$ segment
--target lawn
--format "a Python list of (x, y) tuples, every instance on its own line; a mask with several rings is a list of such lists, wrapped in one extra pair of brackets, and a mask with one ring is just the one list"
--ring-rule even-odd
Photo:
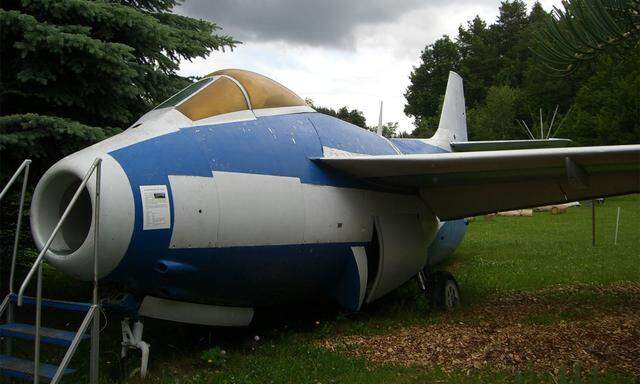
[[(276, 308), (258, 313), (255, 322), (249, 328), (233, 329), (198, 327), (151, 320), (146, 321), (145, 338), (151, 345), (150, 376), (144, 381), (132, 376), (125, 383), (419, 383), (429, 382), (450, 383), (583, 383), (601, 383), (636, 382), (638, 376), (626, 369), (607, 368), (607, 357), (592, 360), (605, 365), (571, 364), (559, 358), (553, 367), (541, 369), (534, 362), (517, 364), (511, 369), (489, 363), (470, 369), (424, 364), (407, 364), (400, 355), (387, 348), (388, 336), (397, 334), (411, 341), (411, 331), (419, 333), (452, 329), (471, 333), (463, 335), (452, 331), (450, 335), (434, 334), (445, 343), (463, 337), (473, 339), (476, 333), (508, 322), (514, 338), (521, 337), (530, 326), (541, 333), (584, 332), (582, 328), (606, 326), (598, 321), (640, 318), (638, 292), (640, 280), (640, 195), (608, 199), (596, 208), (597, 239), (595, 248), (591, 243), (591, 207), (585, 204), (559, 215), (538, 212), (532, 217), (497, 217), (491, 220), (480, 217), (470, 223), (466, 238), (454, 257), (441, 267), (452, 272), (461, 286), (464, 306), (455, 313), (443, 313), (430, 308), (413, 281), (357, 313), (347, 313), (326, 303), (321, 303), (292, 308)], [(104, 382), (112, 382), (122, 369), (131, 368), (136, 362), (120, 363), (117, 354), (119, 350), (119, 325), (113, 320), (103, 332), (101, 362)], [(79, 373), (66, 379), (66, 383), (86, 383), (87, 366), (84, 348), (71, 364), (81, 368)], [(640, 348), (640, 334), (635, 327), (635, 333), (615, 336), (628, 341), (631, 348)], [(617, 206), (621, 208), (620, 227), (617, 246), (613, 244)], [(605, 349), (616, 350), (616, 345), (603, 345)], [(528, 348), (526, 339), (521, 348)], [(536, 341), (532, 340), (531, 347), (535, 349)], [(360, 343), (369, 349), (359, 349)], [(379, 351), (377, 343), (385, 347)]]

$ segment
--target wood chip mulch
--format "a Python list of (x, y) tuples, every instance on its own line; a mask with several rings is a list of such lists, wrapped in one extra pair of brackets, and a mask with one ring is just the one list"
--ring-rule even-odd
[[(582, 369), (613, 370), (628, 372), (640, 377), (640, 284), (626, 283), (603, 286), (575, 286), (554, 288), (527, 294), (519, 293), (467, 308), (444, 316), (437, 324), (417, 325), (400, 328), (381, 335), (359, 335), (339, 336), (321, 341), (321, 347), (334, 351), (339, 350), (355, 356), (361, 356), (372, 362), (439, 367), (447, 371), (488, 368), (515, 371), (529, 369), (557, 372), (561, 368), (579, 364)], [(580, 299), (580, 294), (595, 295), (595, 299)], [(599, 294), (608, 297), (599, 302)], [(570, 299), (562, 300), (565, 295)], [(611, 297), (618, 298), (612, 302)]]

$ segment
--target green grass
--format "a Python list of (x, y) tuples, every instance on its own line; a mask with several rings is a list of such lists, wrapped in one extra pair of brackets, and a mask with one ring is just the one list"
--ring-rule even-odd
[[(516, 373), (486, 369), (451, 373), (431, 368), (372, 364), (342, 352), (330, 352), (316, 346), (318, 340), (340, 334), (362, 335), (392, 331), (404, 325), (438, 323), (444, 315), (432, 309), (421, 296), (416, 284), (413, 280), (384, 298), (366, 307), (360, 313), (346, 313), (328, 304), (314, 304), (293, 308), (277, 308), (258, 314), (257, 321), (250, 328), (233, 329), (198, 327), (148, 320), (145, 324), (145, 339), (151, 343), (150, 376), (145, 382), (133, 376), (126, 383), (361, 383), (540, 383), (633, 383), (637, 379), (625, 372), (592, 372), (587, 369), (557, 367), (559, 371), (553, 374), (531, 370)], [(479, 218), (471, 223), (466, 238), (456, 254), (444, 267), (454, 273), (462, 289), (464, 311), (480, 306), (498, 296), (516, 291), (540, 290), (547, 287), (580, 284), (607, 284), (623, 281), (640, 282), (640, 195), (609, 199), (597, 208), (597, 246), (591, 246), (591, 207), (586, 205), (570, 209), (564, 214), (535, 213), (533, 217), (497, 218), (491, 221)], [(558, 321), (574, 321), (594, 314), (587, 309), (593, 306), (606, 310), (623, 304), (626, 297), (612, 293), (597, 294), (589, 290), (578, 289), (564, 293), (552, 292), (542, 297), (548, 302), (563, 307), (556, 312), (538, 314), (528, 319), (528, 323), (545, 325)], [(113, 319), (103, 334), (101, 361), (104, 383), (110, 382), (118, 370), (119, 326)], [(87, 379), (86, 345), (72, 364), (80, 369), (80, 373), (65, 380), (66, 383), (84, 383)], [(52, 277), (50, 289), (87, 294), (85, 285), (78, 291), (64, 279)], [(622, 207), (618, 245), (613, 245), (616, 209)], [(226, 351), (224, 359), (211, 359), (215, 347)], [(254, 335), (260, 335), (260, 341), (254, 341)]]
[[(491, 221), (480, 218), (471, 223), (466, 238), (447, 268), (453, 271), (463, 289), (466, 300), (474, 301), (487, 295), (507, 290), (524, 290), (541, 288), (557, 284), (582, 283), (609, 283), (619, 281), (637, 281), (640, 277), (640, 199), (638, 195), (607, 199), (604, 205), (596, 205), (596, 246), (592, 247), (591, 207), (584, 204), (580, 207), (568, 209), (565, 214), (536, 213), (530, 218), (518, 218), (498, 217)], [(614, 246), (614, 238), (617, 206), (621, 208), (618, 244)]]

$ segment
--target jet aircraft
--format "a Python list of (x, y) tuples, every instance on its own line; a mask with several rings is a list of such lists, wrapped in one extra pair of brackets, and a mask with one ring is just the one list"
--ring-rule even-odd
[[(333, 117), (316, 112), (291, 90), (264, 76), (244, 70), (230, 69), (211, 73), (166, 100), (121, 133), (60, 160), (47, 171), (36, 186), (31, 205), (31, 227), (36, 245), (42, 249), (94, 158), (102, 158), (99, 258), (100, 283), (112, 283), (127, 295), (130, 310), (139, 316), (218, 326), (243, 326), (252, 320), (255, 308), (329, 298), (349, 310), (358, 310), (417, 276), (421, 285), (437, 303), (449, 308), (459, 301), (458, 285), (450, 274), (429, 271), (453, 253), (464, 237), (467, 217), (500, 211), (640, 192), (640, 145), (566, 147), (566, 140), (468, 142), (462, 77), (450, 72), (438, 130), (431, 139), (386, 138)], [(47, 262), (76, 279), (91, 280), (93, 271), (93, 211), (95, 184), (90, 181), (47, 254)]]

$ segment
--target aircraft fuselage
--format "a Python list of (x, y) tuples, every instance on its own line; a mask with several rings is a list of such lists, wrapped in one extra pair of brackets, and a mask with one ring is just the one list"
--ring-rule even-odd
[[(414, 191), (388, 188), (355, 179), (317, 163), (312, 159), (330, 155), (343, 156), (424, 153), (443, 150), (423, 143), (391, 141), (338, 119), (313, 112), (264, 116), (241, 121), (184, 127), (158, 132), (154, 124), (163, 125), (169, 118), (149, 119), (119, 135), (65, 158), (48, 171), (36, 192), (32, 223), (36, 242), (42, 243), (46, 236), (49, 211), (60, 206), (92, 158), (102, 156), (104, 169), (101, 208), (100, 274), (103, 280), (119, 284), (140, 297), (152, 296), (171, 300), (243, 307), (256, 307), (310, 299), (320, 296), (331, 297), (347, 308), (358, 309), (366, 298), (374, 299), (396, 287), (416, 274), (429, 261), (427, 249), (431, 243), (430, 264), (438, 262), (453, 251), (464, 235), (465, 227), (463, 221), (441, 224)], [(48, 255), (49, 261), (63, 271), (82, 279), (90, 278), (92, 254), (90, 200), (84, 213), (76, 211), (59, 241)]]

